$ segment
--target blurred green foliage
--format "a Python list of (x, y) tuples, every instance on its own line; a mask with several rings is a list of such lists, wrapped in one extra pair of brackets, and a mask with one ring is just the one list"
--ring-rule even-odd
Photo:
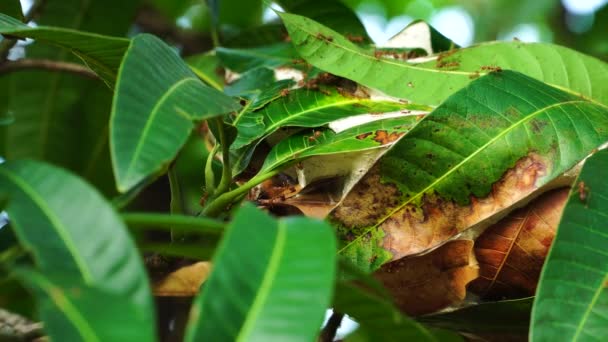
[[(608, 18), (608, 6), (604, 3), (603, 7), (584, 15), (570, 13), (560, 0), (538, 0), (534, 1), (516, 0), (342, 0), (342, 3), (355, 10), (366, 26), (375, 24), (365, 20), (365, 16), (371, 14), (384, 19), (384, 24), (396, 17), (407, 16), (413, 20), (418, 19), (429, 21), (440, 11), (447, 8), (463, 10), (469, 15), (474, 27), (473, 43), (484, 41), (513, 38), (509, 34), (523, 25), (535, 32), (539, 40), (545, 42), (553, 42), (571, 47), (584, 53), (590, 54), (605, 60), (608, 58), (608, 37), (604, 34), (605, 28), (601, 26)], [(283, 8), (289, 8), (294, 1), (290, 0), (265, 1), (213, 0), (150, 0), (154, 6), (170, 19), (175, 21), (180, 28), (187, 30), (206, 31), (210, 30), (210, 7), (216, 6), (221, 31), (228, 36), (234, 29), (250, 27), (266, 19), (274, 18), (273, 13), (268, 8), (270, 4), (277, 4)], [(319, 0), (297, 0), (298, 4), (306, 3), (318, 6), (327, 6), (327, 1)]]

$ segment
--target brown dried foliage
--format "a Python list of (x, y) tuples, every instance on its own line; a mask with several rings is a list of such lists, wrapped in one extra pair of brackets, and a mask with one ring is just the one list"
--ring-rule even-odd
[(419, 207), (412, 204), (407, 205), (396, 212), (379, 227), (385, 231), (384, 248), (392, 252), (395, 259), (420, 252), (438, 245), (457, 234), (474, 225), (513, 205), (533, 192), (537, 189), (536, 181), (546, 173), (546, 162), (535, 154), (531, 154), (516, 163), (514, 167), (505, 172), (502, 178), (493, 185), (490, 193), (483, 198), (470, 197), (471, 203), (466, 206), (461, 206), (452, 201), (444, 199), (436, 195), (425, 195)]
[(494, 225), (488, 228), (475, 240), (475, 253), (480, 266), (480, 277), (469, 285), (469, 290), (485, 299), (497, 300), (507, 298), (514, 298), (534, 295), (541, 269), (555, 234), (564, 207), (568, 198), (569, 188), (562, 188), (547, 192), (523, 208), (516, 210)]
[(206, 279), (211, 270), (211, 263), (207, 262), (199, 262), (183, 267), (171, 273), (157, 283), (153, 287), (153, 293), (157, 296), (195, 296), (199, 291), (200, 286)]
[(453, 240), (425, 255), (405, 258), (385, 264), (375, 273), (375, 277), (385, 285), (401, 310), (410, 315), (420, 315), (435, 312), (449, 306), (460, 302), (466, 297), (466, 285), (478, 276), (479, 271), (473, 253), (473, 240)]

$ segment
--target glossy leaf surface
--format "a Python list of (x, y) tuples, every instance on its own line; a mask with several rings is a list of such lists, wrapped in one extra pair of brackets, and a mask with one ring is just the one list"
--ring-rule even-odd
[(379, 120), (358, 126), (336, 133), (332, 129), (317, 130), (318, 133), (308, 132), (291, 136), (281, 141), (271, 149), (260, 171), (261, 173), (273, 170), (289, 162), (314, 156), (355, 152), (389, 146), (394, 143), (412, 128), (419, 119), (418, 115)]
[(123, 38), (104, 36), (99, 34), (73, 30), (64, 28), (39, 26), (37, 27), (30, 27), (15, 19), (0, 13), (0, 33), (5, 34), (9, 34), (17, 37), (30, 38), (60, 46), (69, 50), (79, 57), (110, 86), (114, 84), (118, 69), (123, 55), (129, 44), (129, 39)]
[(308, 89), (299, 89), (291, 91), (285, 96), (275, 101), (258, 111), (245, 113), (236, 124), (238, 132), (237, 138), (231, 148), (238, 149), (260, 138), (267, 136), (282, 127), (292, 126), (305, 127), (316, 127), (324, 125), (332, 121), (357, 114), (372, 113), (380, 113), (423, 108), (419, 106), (401, 103), (396, 101), (376, 100), (340, 94), (338, 90), (328, 88), (322, 92)]
[(554, 242), (543, 269), (533, 310), (530, 337), (531, 341), (565, 340), (572, 341), (599, 341), (604, 338), (608, 314), (608, 256), (606, 252), (608, 241), (608, 227), (606, 223), (606, 214), (608, 210), (608, 180), (604, 175), (608, 167), (608, 151), (602, 150), (588, 159), (574, 185), (563, 213)]
[(10, 199), (6, 210), (11, 219), (11, 224), (22, 245), (31, 252), (40, 271), (47, 273), (64, 275), (80, 281), (87, 286), (95, 287), (111, 292), (146, 311), (152, 322), (153, 310), (147, 276), (139, 255), (124, 225), (112, 207), (98, 192), (78, 178), (61, 169), (39, 162), (25, 160), (8, 162), (0, 166), (0, 190)]
[(331, 227), (325, 223), (304, 218), (288, 218), (277, 221), (250, 205), (244, 205), (236, 215), (214, 259), (214, 268), (202, 291), (193, 306), (186, 340), (243, 341), (250, 340), (279, 341), (309, 341), (315, 338), (321, 325), (325, 310), (330, 303), (336, 265), (335, 240)]
[(156, 341), (155, 319), (150, 315), (149, 308), (143, 307), (131, 302), (125, 302), (125, 298), (116, 294), (93, 287), (89, 287), (73, 279), (55, 276), (51, 278), (40, 273), (26, 269), (17, 269), (14, 274), (33, 292), (38, 302), (39, 313), (44, 323), (44, 329), (51, 339), (59, 341)]
[(608, 103), (608, 64), (563, 47), (548, 44), (512, 42), (492, 43), (440, 54), (436, 60), (422, 64), (414, 64), (375, 56), (373, 51), (360, 48), (336, 32), (310, 19), (287, 13), (280, 13), (281, 17), (289, 32), (293, 43), (301, 57), (318, 68), (382, 91), (390, 95), (411, 100), (419, 103), (436, 105), (480, 76), (498, 68), (515, 70), (551, 84), (594, 99), (603, 103)]
[(146, 178), (161, 170), (163, 166), (172, 160), (186, 141), (190, 132), (194, 126), (192, 121), (205, 119), (237, 110), (239, 106), (237, 102), (215, 89), (206, 86), (189, 68), (170, 47), (154, 36), (144, 34), (134, 38), (125, 56), (117, 83), (110, 126), (111, 153), (118, 191), (125, 192)]
[(373, 256), (386, 261), (421, 252), (438, 244), (516, 203), (568, 170), (608, 139), (608, 108), (551, 87), (519, 73), (504, 71), (484, 76), (453, 96), (427, 116), (396, 144), (357, 185), (331, 216), (346, 242), (342, 252), (369, 268), (368, 259)]

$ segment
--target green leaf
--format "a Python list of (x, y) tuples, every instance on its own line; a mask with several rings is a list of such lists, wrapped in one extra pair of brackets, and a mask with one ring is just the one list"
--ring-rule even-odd
[(226, 86), (224, 92), (230, 96), (238, 96), (246, 98), (253, 98), (260, 93), (261, 89), (267, 88), (276, 83), (275, 74), (273, 70), (265, 67), (260, 67), (258, 68), (251, 69), (242, 74), (240, 78)]
[(120, 192), (125, 192), (146, 178), (160, 171), (162, 167), (172, 160), (186, 141), (193, 126), (193, 121), (206, 119), (237, 110), (240, 106), (229, 97), (215, 89), (205, 86), (171, 48), (154, 36), (144, 34), (135, 37), (125, 55), (117, 82), (110, 124), (110, 146), (117, 187)]
[(250, 28), (245, 30), (234, 32), (230, 35), (231, 32), (226, 32), (225, 38), (222, 42), (224, 47), (235, 48), (243, 48), (267, 46), (286, 41), (287, 33), (284, 27), (281, 23), (272, 22), (270, 23)]
[(6, 14), (7, 15), (19, 19), (17, 20), (22, 20), (23, 18), (23, 14), (20, 1), (18, 0), (6, 0), (1, 2), (0, 5), (0, 13)]
[(253, 27), (260, 24), (262, 20), (263, 6), (263, 0), (250, 0), (246, 1), (236, 0), (221, 0), (219, 3), (219, 22), (223, 25), (230, 25), (239, 28), (246, 28)]
[[(111, 166), (108, 141), (109, 121), (112, 99), (112, 93), (104, 83), (69, 73), (37, 70), (22, 70), (3, 76), (1, 82), (7, 84), (8, 113), (14, 118), (14, 122), (0, 133), (0, 153), (6, 160), (27, 159), (42, 160), (68, 169), (89, 181), (107, 196), (113, 196), (116, 192)], [(137, 2), (117, 0), (110, 0), (103, 2), (92, 2), (84, 7), (80, 0), (45, 1), (42, 14), (36, 18), (36, 23), (41, 26), (65, 26), (77, 30), (82, 30), (112, 35), (121, 35), (125, 34), (135, 13)], [(25, 54), (28, 58), (53, 60), (79, 63), (80, 61), (67, 50), (36, 42), (24, 46)]]
[[(385, 261), (424, 251), (437, 245), (472, 226), (485, 220), (525, 198), (583, 160), (590, 152), (608, 140), (608, 108), (549, 86), (522, 74), (510, 70), (486, 75), (454, 95), (428, 115), (397, 143), (356, 186), (331, 216), (345, 242), (342, 252), (364, 269), (370, 268), (369, 256)], [(353, 212), (353, 206), (367, 209)]]
[(460, 47), (452, 41), (443, 35), (426, 22), (421, 20), (415, 20), (409, 24), (402, 30), (394, 36), (390, 38), (386, 44), (384, 44), (385, 47), (402, 48), (421, 48), (429, 54), (431, 54), (451, 50)]
[(572, 92), (590, 97), (608, 105), (608, 64), (566, 48), (548, 44), (512, 42), (491, 43), (439, 55), (437, 59), (423, 64), (413, 64), (392, 59), (376, 58), (373, 51), (362, 49), (334, 31), (309, 19), (288, 13), (280, 14), (290, 34), (293, 43), (301, 57), (314, 66), (330, 73), (347, 78), (390, 95), (411, 100), (418, 103), (435, 105), (440, 103), (478, 77), (485, 74), (493, 68), (512, 69)]
[(150, 309), (131, 302), (125, 302), (124, 297), (83, 284), (77, 279), (59, 276), (51, 272), (47, 275), (24, 268), (18, 268), (12, 272), (32, 291), (36, 298), (39, 313), (44, 323), (44, 330), (53, 341), (156, 341), (155, 318), (146, 310)]
[(247, 341), (251, 340), (270, 341), (311, 341), (316, 337), (331, 297), (336, 266), (336, 247), (334, 234), (330, 226), (323, 222), (300, 217), (275, 220), (248, 204), (239, 210), (230, 226), (214, 259), (214, 269), (193, 306), (185, 341)]
[(533, 298), (524, 298), (526, 299), (509, 300), (484, 303), (475, 305), (449, 312), (424, 316), (417, 318), (420, 322), (430, 325), (455, 331), (474, 333), (514, 334), (527, 335), (530, 321), (530, 313), (532, 306)]
[(62, 274), (79, 280), (88, 286), (96, 287), (113, 293), (122, 297), (124, 302), (132, 303), (148, 312), (149, 320), (153, 321), (154, 311), (147, 276), (139, 255), (123, 223), (109, 203), (94, 189), (80, 179), (59, 168), (39, 162), (25, 160), (21, 161), (10, 161), (0, 165), (0, 193), (6, 194), (10, 200), (6, 209), (11, 221), (11, 225), (23, 246), (32, 253), (37, 266), (42, 272), (52, 274)]
[(288, 12), (300, 15), (311, 19), (331, 28), (336, 31), (341, 33), (360, 43), (372, 43), (367, 33), (364, 26), (353, 10), (348, 7), (338, 0), (283, 0), (279, 2)]
[(33, 27), (26, 25), (15, 19), (0, 13), (0, 33), (14, 36), (22, 38), (32, 38), (38, 41), (50, 43), (70, 50), (79, 57), (110, 86), (113, 86), (122, 57), (129, 44), (129, 40), (125, 38), (112, 37), (64, 28), (43, 26)]
[(463, 340), (454, 334), (449, 334), (440, 339), (430, 330), (426, 328), (421, 324), (402, 314), (389, 299), (377, 294), (371, 292), (351, 283), (339, 282), (335, 292), (333, 306), (336, 311), (347, 314), (352, 317), (359, 323), (360, 327), (356, 334), (359, 339), (370, 341), (460, 341)]
[(244, 49), (228, 48), (220, 47), (216, 48), (216, 53), (223, 65), (233, 71), (241, 73), (251, 69), (262, 67), (274, 68), (286, 65), (291, 65), (299, 57), (291, 43), (278, 43), (271, 45)]
[(608, 212), (608, 180), (605, 176), (608, 168), (608, 150), (603, 150), (596, 153), (586, 161), (580, 174), (575, 182), (561, 219), (553, 244), (542, 271), (533, 310), (530, 340), (535, 341), (561, 340), (566, 341), (602, 341), (605, 335), (608, 312), (608, 255), (605, 250), (608, 243), (608, 228), (606, 224), (606, 216)]
[(387, 147), (396, 142), (401, 136), (409, 131), (419, 119), (417, 116), (405, 116), (374, 121), (347, 129), (336, 134), (332, 129), (317, 130), (318, 137), (312, 132), (307, 132), (294, 135), (284, 139), (271, 149), (259, 173), (271, 171), (284, 165), (289, 162), (319, 155), (337, 154), (361, 151), (383, 147)]
[(258, 111), (245, 113), (234, 121), (238, 131), (237, 137), (231, 148), (238, 149), (256, 140), (267, 136), (280, 128), (288, 126), (311, 127), (317, 127), (335, 120), (359, 114), (370, 113), (382, 113), (403, 110), (427, 108), (420, 106), (385, 100), (375, 100), (342, 94), (339, 90), (331, 88), (324, 88), (319, 91), (301, 88), (290, 92), (286, 96), (275, 101)]
[(218, 73), (218, 68), (220, 68), (220, 63), (219, 59), (215, 54), (209, 53), (205, 53), (197, 55), (191, 56), (185, 59), (186, 62), (198, 77), (210, 86), (221, 91), (223, 89), (224, 77)]

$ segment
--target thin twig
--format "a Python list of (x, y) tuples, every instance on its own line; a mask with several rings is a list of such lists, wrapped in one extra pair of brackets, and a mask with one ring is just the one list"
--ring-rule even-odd
[(332, 342), (336, 335), (337, 331), (341, 324), (344, 314), (338, 313), (334, 311), (330, 317), (327, 323), (321, 332), (319, 338), (319, 342)]
[(43, 59), (21, 59), (14, 61), (8, 61), (0, 64), (0, 75), (9, 73), (21, 70), (32, 69), (67, 72), (94, 79), (99, 79), (98, 75), (87, 67), (79, 64), (66, 62)]
[(222, 176), (219, 184), (214, 193), (214, 196), (219, 196), (223, 194), (229, 190), (232, 179), (232, 173), (230, 159), (230, 153), (227, 132), (225, 132), (223, 120), (220, 116), (219, 118), (215, 118), (217, 126), (219, 132), (220, 146), (222, 150), (222, 159), (223, 163), (222, 168)]

